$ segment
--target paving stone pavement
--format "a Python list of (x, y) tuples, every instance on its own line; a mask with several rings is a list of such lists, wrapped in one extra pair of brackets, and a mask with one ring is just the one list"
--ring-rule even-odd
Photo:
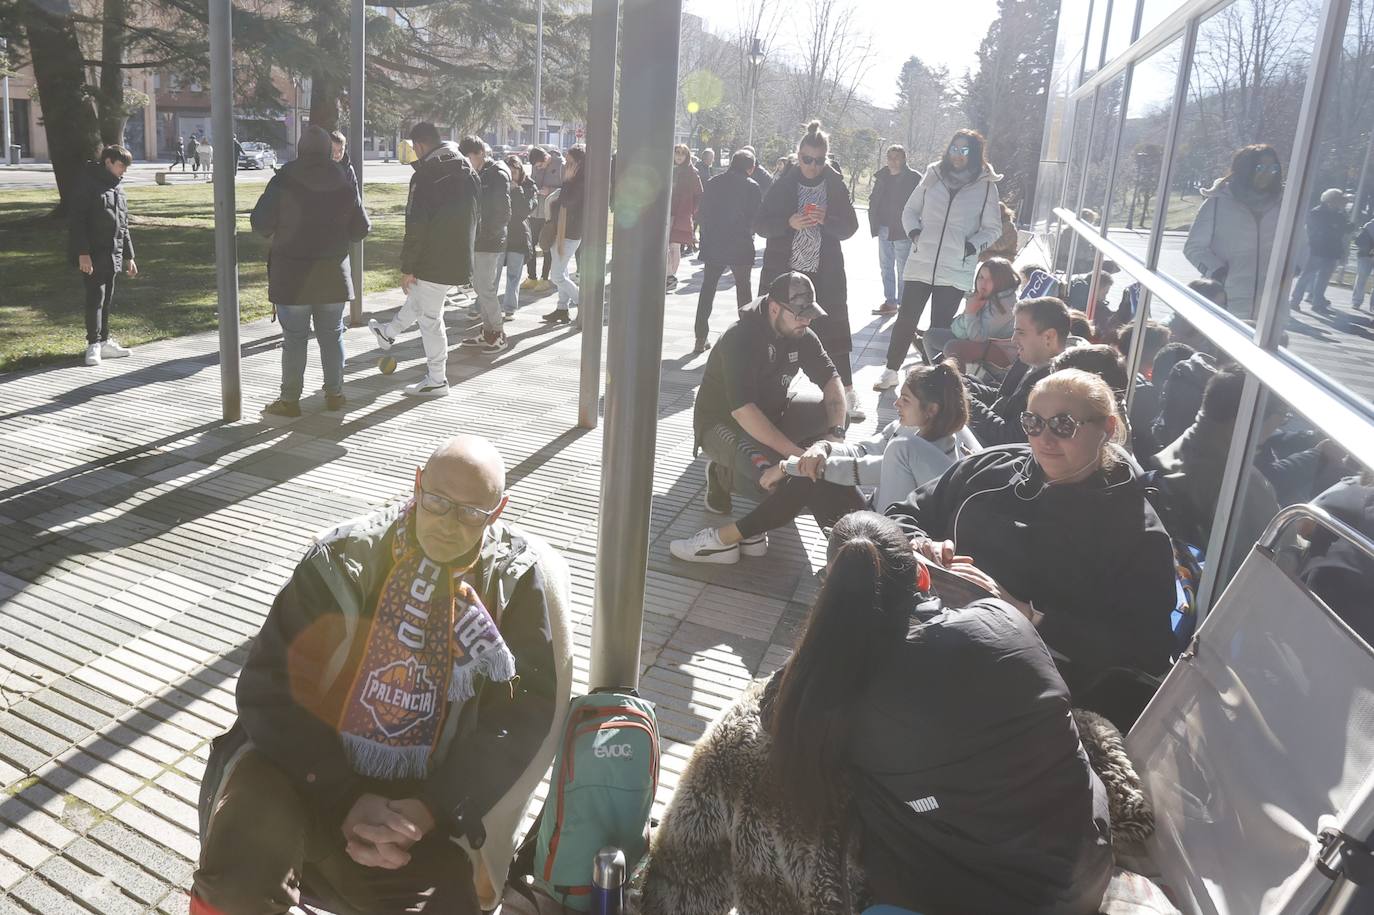
[[(211, 739), (232, 724), (236, 674), (275, 594), (314, 533), (408, 493), (415, 468), (438, 439), (462, 430), (490, 437), (506, 458), (512, 498), (507, 516), (561, 548), (570, 565), (579, 688), (585, 687), (600, 489), (601, 431), (576, 428), (579, 335), (537, 321), (553, 302), (528, 296), (509, 331), (514, 347), (493, 359), (458, 347), (456, 336), (470, 327), (465, 308), (449, 310), (451, 397), (433, 402), (404, 399), (399, 388), (424, 373), (420, 342), (412, 333), (394, 350), (402, 365), (392, 377), (378, 374), (372, 336), (363, 328), (346, 334), (346, 413), (325, 413), (322, 393), (306, 397), (299, 420), (260, 419), (256, 412), (277, 394), (281, 339), (278, 325), (264, 321), (243, 327), (244, 421), (221, 423), (217, 339), (208, 333), (141, 347), (131, 357), (92, 368), (71, 364), (0, 376), (0, 786), (0, 913), (186, 913), (186, 891), (198, 852), (195, 803)], [(816, 588), (822, 537), (809, 517), (773, 534), (770, 555), (731, 567), (694, 566), (669, 558), (668, 541), (711, 523), (701, 506), (704, 460), (692, 454), (691, 409), (705, 357), (689, 357), (700, 266), (684, 258), (681, 285), (667, 300), (643, 648), (642, 693), (657, 704), (664, 745), (661, 812), (697, 737), (751, 678), (775, 670), (785, 659)], [(863, 232), (847, 243), (859, 392), (871, 414), (855, 434), (893, 417), (890, 394), (879, 411), (871, 389), (886, 343), (886, 326), (868, 313), (881, 298), (874, 242)], [(734, 318), (728, 277), (717, 297), (712, 330), (721, 332)], [(399, 293), (368, 298), (374, 314), (399, 306)], [(319, 383), (318, 358), (312, 351), (306, 389)]]

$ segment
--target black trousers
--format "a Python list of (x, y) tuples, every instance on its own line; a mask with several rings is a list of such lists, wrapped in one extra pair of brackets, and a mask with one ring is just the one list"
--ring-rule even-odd
[[(695, 321), (695, 332), (698, 340), (706, 339), (709, 329), (709, 318), (712, 312), (714, 299), (720, 279), (727, 267), (708, 264), (704, 268)], [(751, 276), (752, 262), (728, 267), (734, 278), (737, 307), (741, 308), (748, 304), (752, 297)]]
[(954, 286), (933, 286), (927, 283), (915, 281), (906, 281), (903, 286), (901, 306), (889, 342), (886, 365), (888, 369), (895, 370), (899, 369), (909, 350), (927, 302), (933, 299), (931, 328), (949, 328), (965, 293)]
[(90, 274), (83, 274), (83, 282), (85, 290), (85, 319), (88, 345), (106, 342), (109, 338), (108, 323), (115, 285), (115, 273), (96, 271)]

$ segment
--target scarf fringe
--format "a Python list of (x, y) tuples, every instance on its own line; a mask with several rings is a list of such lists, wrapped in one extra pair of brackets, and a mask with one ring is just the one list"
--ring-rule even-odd
[(421, 779), (427, 777), (430, 749), (428, 745), (404, 747), (387, 746), (351, 733), (342, 733), (345, 751), (355, 772), (363, 776), (386, 780), (409, 779)]
[(476, 677), (480, 675), (493, 682), (508, 682), (516, 676), (515, 660), (507, 647), (503, 643), (479, 660), (462, 665), (455, 663), (451, 674), (448, 693), (449, 702), (464, 703), (476, 695)]

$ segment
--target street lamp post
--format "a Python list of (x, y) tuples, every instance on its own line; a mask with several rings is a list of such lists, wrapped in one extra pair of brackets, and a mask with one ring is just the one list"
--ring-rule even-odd
[(13, 157), (12, 144), (13, 133), (11, 119), (10, 82), (8, 74), (8, 59), (7, 40), (0, 37), (0, 70), (4, 70), (4, 76), (0, 78), (3, 88), (0, 92), (0, 103), (3, 107), (3, 158), (12, 165), (17, 164), (17, 160)]
[(536, 29), (536, 63), (534, 80), (533, 141), (532, 145), (539, 145), (541, 141), (542, 101), (543, 34), (543, 20), (544, 4), (543, 0), (538, 0), (537, 6)]
[(750, 65), (749, 78), (749, 92), (747, 126), (748, 145), (753, 146), (754, 118), (758, 78), (758, 71), (765, 56), (761, 39), (754, 37), (751, 44), (751, 49), (748, 56)]

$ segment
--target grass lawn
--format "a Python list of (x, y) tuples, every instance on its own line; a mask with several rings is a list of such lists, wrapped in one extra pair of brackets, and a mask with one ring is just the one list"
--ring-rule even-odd
[[(208, 184), (173, 186), (134, 186), (127, 189), (139, 277), (119, 277), (110, 329), (121, 342), (131, 346), (217, 327), (212, 187)], [(39, 219), (57, 203), (56, 189), (6, 190), (0, 194), (0, 372), (78, 357), (85, 349), (83, 290), (79, 273), (66, 262), (66, 221)], [(398, 287), (400, 248), (404, 226), (405, 184), (368, 184), (366, 196), (373, 227), (366, 246), (365, 291), (381, 291)], [(240, 185), (237, 208), (240, 308), (244, 321), (268, 315), (266, 260), (268, 241), (251, 233), (248, 217), (265, 184)]]

